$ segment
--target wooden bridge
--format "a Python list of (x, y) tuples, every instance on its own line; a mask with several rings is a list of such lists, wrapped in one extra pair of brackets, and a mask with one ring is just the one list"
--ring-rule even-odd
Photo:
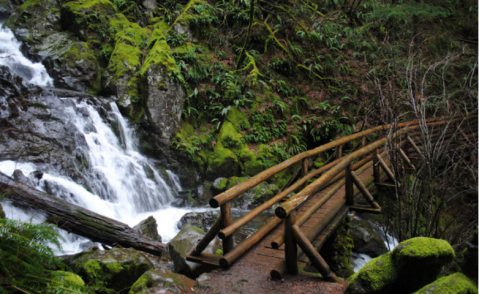
[[(386, 180), (400, 186), (390, 168), (390, 155), (394, 153), (404, 167), (415, 169), (414, 165), (410, 158), (424, 156), (422, 151), (425, 147), (419, 142), (434, 142), (445, 139), (459, 141), (477, 138), (477, 114), (464, 117), (431, 119), (381, 126), (360, 132), (340, 139), (299, 154), (262, 172), (242, 183), (218, 195), (210, 200), (210, 205), (221, 210), (220, 217), (187, 258), (187, 260), (221, 267), (227, 270), (229, 277), (264, 280), (269, 277), (279, 279), (286, 273), (297, 274), (299, 264), (312, 264), (325, 279), (335, 282), (339, 280), (318, 252), (326, 240), (345, 217), (350, 210), (380, 213), (381, 207), (369, 192)], [(239, 195), (287, 168), (293, 168), (300, 164), (302, 176), (294, 183), (268, 201), (257, 207), (244, 216), (232, 223), (230, 201)], [(275, 204), (280, 204), (275, 210), (276, 216), (257, 231), (234, 248), (233, 235), (236, 230)], [(316, 170), (308, 172), (308, 159), (330, 150), (335, 150), (335, 160)], [(223, 256), (202, 252), (217, 235), (223, 240)], [(348, 154), (343, 154), (344, 145), (355, 146)], [(297, 190), (301, 191), (288, 199), (288, 195)], [(366, 205), (358, 205), (362, 197)], [(419, 140), (417, 136), (424, 136), (425, 132), (427, 137)], [(316, 178), (313, 182), (307, 185), (308, 180)]]

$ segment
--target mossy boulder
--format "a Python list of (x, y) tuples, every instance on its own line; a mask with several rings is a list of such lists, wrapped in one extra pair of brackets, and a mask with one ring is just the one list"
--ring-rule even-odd
[(436, 279), (440, 272), (443, 266), (451, 262), (454, 257), (454, 251), (450, 245), (445, 241), (431, 238), (421, 237), (417, 237), (402, 242), (391, 252), (380, 256), (367, 263), (360, 271), (353, 275), (349, 281), (345, 293), (410, 293), (416, 291), (425, 285), (430, 283)]
[(91, 253), (84, 254), (72, 261), (71, 265), (75, 272), (82, 277), (85, 282), (89, 285), (101, 288), (106, 288), (125, 293), (125, 289), (129, 289), (134, 282), (144, 273), (154, 267), (146, 256), (142, 253), (133, 249), (111, 249), (113, 250), (103, 251), (98, 250)]
[(223, 177), (222, 177), (215, 179), (212, 185), (213, 192), (218, 193), (224, 192), (225, 191), (227, 187), (228, 179)]
[(380, 235), (376, 232), (371, 224), (368, 220), (362, 219), (356, 217), (352, 220), (350, 230), (350, 234), (354, 242), (354, 252), (366, 254), (372, 257), (376, 257), (385, 253), (389, 251)]
[(132, 228), (142, 234), (160, 242), (162, 241), (162, 237), (158, 234), (157, 225), (156, 219), (152, 216), (149, 216), (149, 217), (141, 222)]
[(191, 212), (187, 213), (179, 220), (177, 224), (177, 228), (181, 230), (184, 226), (189, 225), (199, 228), (205, 232), (209, 230), (219, 217), (220, 213), (216, 210), (209, 210), (211, 211), (199, 212)]
[(129, 294), (142, 294), (165, 293), (194, 293), (193, 289), (196, 283), (196, 281), (189, 278), (183, 275), (172, 272), (162, 268), (157, 269), (148, 271), (143, 274), (133, 285), (130, 290)]
[(93, 290), (88, 289), (85, 285), (85, 283), (82, 278), (78, 275), (72, 272), (64, 271), (55, 271), (55, 275), (54, 273), (51, 284), (55, 287), (61, 288), (65, 290), (65, 293), (93, 293)]
[(413, 294), (473, 294), (478, 293), (478, 289), (477, 285), (473, 283), (470, 279), (461, 273), (456, 273), (451, 275), (441, 278), (425, 286)]
[(390, 253), (394, 260), (395, 264), (398, 268), (401, 276), (402, 275), (408, 276), (408, 284), (413, 289), (416, 285), (418, 288), (427, 283), (429, 283), (435, 280), (439, 274), (443, 266), (448, 264), (454, 259), (455, 255), (454, 250), (447, 241), (443, 240), (424, 237), (417, 237), (402, 242)]
[[(174, 265), (174, 271), (178, 273), (183, 274), (190, 278), (194, 279), (203, 273), (212, 270), (212, 267), (192, 262), (186, 261), (186, 257), (195, 247), (204, 236), (205, 235), (204, 231), (197, 227), (186, 224), (181, 230), (168, 244), (169, 253)], [(215, 239), (203, 252), (214, 253), (220, 248), (220, 243)]]
[[(370, 261), (357, 273), (352, 276), (351, 277), (344, 293), (366, 293), (370, 294), (377, 293), (392, 293), (393, 283), (398, 279), (397, 269), (394, 264), (390, 254), (385, 254)], [(405, 292), (393, 292), (396, 293), (407, 293)]]
[(208, 165), (205, 176), (207, 180), (213, 180), (219, 177), (230, 177), (234, 176), (239, 175), (241, 170), (241, 166), (237, 156), (229, 149), (224, 148), (221, 144), (217, 144), (213, 152), (208, 159)]

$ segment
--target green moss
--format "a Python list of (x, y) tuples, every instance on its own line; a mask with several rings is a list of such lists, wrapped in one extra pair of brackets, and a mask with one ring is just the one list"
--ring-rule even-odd
[(83, 281), (81, 277), (71, 272), (63, 271), (57, 271), (55, 272), (60, 274), (60, 275), (55, 277), (55, 280), (69, 284), (82, 287), (85, 286), (85, 282)]
[(442, 265), (451, 262), (455, 256), (454, 250), (447, 241), (443, 240), (424, 237), (417, 237), (401, 242), (391, 253), (399, 267), (408, 267), (412, 266), (419, 261), (423, 263), (428, 262)]
[(236, 107), (232, 107), (228, 113), (226, 117), (226, 120), (232, 123), (235, 128), (238, 132), (242, 130), (242, 129), (246, 129), (250, 128), (250, 124), (246, 114), (242, 112), (237, 108)]
[(225, 177), (224, 179), (222, 179), (219, 183), (217, 187), (218, 190), (223, 190), (221, 191), (225, 190), (227, 185), (228, 181)]
[(244, 175), (249, 176), (253, 176), (263, 171), (264, 170), (264, 166), (262, 162), (257, 160), (252, 160), (244, 163)]
[(109, 271), (114, 274), (120, 273), (124, 268), (123, 267), (119, 262), (114, 262), (112, 263), (107, 263), (106, 266)]
[(456, 273), (454, 274), (440, 278), (432, 283), (425, 286), (413, 294), (416, 294), (452, 294), (469, 294), (478, 293), (478, 289), (476, 285), (464, 275), (460, 273)]
[(346, 292), (350, 293), (354, 293), (356, 289), (364, 289), (363, 293), (373, 293), (383, 291), (385, 291), (380, 293), (387, 293), (387, 288), (390, 282), (396, 280), (397, 276), (397, 271), (394, 265), (390, 254), (386, 254), (371, 260), (357, 273), (350, 277)]
[(82, 266), (87, 275), (88, 274), (90, 278), (93, 278), (99, 276), (100, 272), (101, 274), (102, 268), (100, 262), (97, 260), (91, 260), (87, 262)]
[(177, 66), (175, 61), (171, 55), (171, 48), (167, 43), (165, 38), (163, 34), (157, 30), (153, 31), (150, 42), (147, 48), (151, 48), (148, 52), (148, 54), (141, 69), (141, 74), (144, 75), (149, 68), (153, 65), (161, 65), (165, 70), (165, 74), (169, 74), (177, 70)]

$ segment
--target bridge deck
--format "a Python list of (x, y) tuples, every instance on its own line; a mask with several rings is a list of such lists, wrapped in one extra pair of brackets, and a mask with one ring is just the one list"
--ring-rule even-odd
[[(211, 287), (200, 292), (203, 293), (224, 293), (237, 292), (232, 290), (234, 287), (241, 288), (243, 284), (254, 284), (262, 286), (264, 291), (256, 288), (254, 293), (271, 293), (271, 287), (275, 282), (271, 280), (270, 274), (277, 264), (284, 260), (285, 256), (284, 249), (284, 244), (278, 249), (273, 249), (270, 244), (277, 237), (283, 234), (283, 224), (281, 223), (268, 234), (227, 269), (217, 269), (210, 273), (212, 277), (208, 280), (201, 282), (202, 286)], [(314, 226), (313, 224), (326, 217), (327, 214), (336, 203), (346, 196), (344, 185), (319, 209), (300, 227), (302, 232), (305, 233)], [(338, 223), (338, 216), (341, 220), (346, 216), (347, 208), (343, 208), (336, 219), (330, 222), (330, 224), (318, 237), (321, 241), (316, 243), (317, 247), (321, 247), (323, 243), (335, 228)], [(297, 212), (298, 218), (309, 208), (322, 198), (331, 189), (330, 185), (309, 199)], [(360, 174), (359, 178), (363, 181), (373, 174), (373, 169), (370, 167)], [(305, 258), (298, 263), (305, 264)], [(264, 283), (269, 280), (271, 283)]]

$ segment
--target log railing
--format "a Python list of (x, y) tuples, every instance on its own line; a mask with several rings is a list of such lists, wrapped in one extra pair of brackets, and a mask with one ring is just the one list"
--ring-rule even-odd
[[(415, 121), (375, 127), (328, 143), (311, 150), (303, 152), (277, 165), (270, 168), (224, 192), (209, 200), (210, 206), (214, 208), (220, 207), (221, 214), (219, 218), (191, 253), (187, 260), (217, 264), (225, 268), (229, 267), (234, 261), (260, 240), (284, 219), (288, 229), (285, 226), (285, 236), (277, 238), (272, 244), (272, 248), (277, 248), (285, 241), (287, 250), (286, 257), (287, 263), (295, 263), (298, 254), (294, 252), (297, 243), (310, 258), (314, 264), (319, 266), (325, 263), (316, 257), (320, 254), (313, 254), (310, 249), (311, 242), (319, 232), (314, 232), (308, 236), (303, 236), (299, 228), (327, 199), (318, 204), (314, 205), (314, 211), (310, 211), (296, 220), (292, 212), (311, 196), (327, 186), (339, 181), (332, 189), (336, 191), (346, 184), (346, 198), (343, 205), (354, 206), (354, 191), (359, 190), (370, 204), (372, 210), (379, 210), (380, 206), (376, 203), (364, 184), (356, 176), (367, 167), (374, 165), (374, 179), (379, 182), (379, 166), (394, 181), (394, 176), (378, 153), (390, 139), (383, 138), (367, 145), (366, 136), (374, 133), (379, 134), (392, 129), (396, 130), (394, 137), (398, 137), (401, 145), (408, 143), (415, 150), (419, 148), (412, 138), (404, 135), (407, 130), (416, 130), (423, 126), (424, 121)], [(302, 177), (293, 184), (269, 200), (255, 208), (245, 215), (234, 222), (232, 221), (230, 201), (264, 181), (284, 170), (300, 162), (302, 169)], [(299, 193), (292, 197), (277, 208), (275, 212), (276, 216), (252, 235), (234, 247), (233, 233), (264, 211), (285, 198), (298, 188), (303, 188)], [(308, 173), (308, 158), (335, 148), (337, 158), (319, 169)], [(219, 257), (202, 252), (217, 234), (223, 241), (223, 256)], [(343, 157), (343, 145), (359, 139), (361, 148)], [(433, 118), (425, 121), (429, 126), (440, 125), (447, 123), (459, 123), (462, 118), (447, 121), (443, 118)], [(312, 183), (306, 186), (307, 181), (317, 176), (321, 176)], [(320, 267), (320, 273), (325, 272), (326, 268)], [(329, 198), (335, 193), (330, 191)], [(358, 189), (353, 188), (354, 184)]]

